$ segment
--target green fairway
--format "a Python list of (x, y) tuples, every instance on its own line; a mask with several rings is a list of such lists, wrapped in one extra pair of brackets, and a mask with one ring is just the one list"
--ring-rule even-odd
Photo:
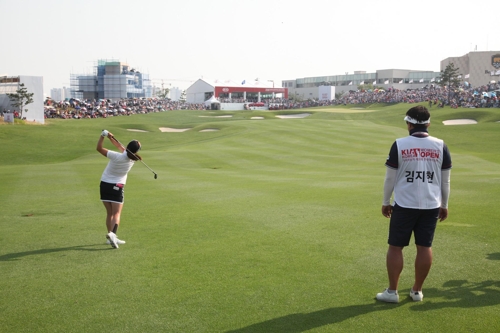
[[(363, 332), (499, 332), (500, 292), (500, 190), (500, 109), (431, 109), (430, 134), (446, 140), (452, 154), (451, 191), (448, 219), (438, 225), (434, 242), (434, 263), (423, 290), (424, 302), (413, 303), (408, 295), (413, 279), (414, 244), (405, 249), (405, 266), (400, 283), (400, 304), (386, 304), (375, 301), (375, 295), (388, 286), (385, 261), (389, 220), (381, 215), (385, 160), (394, 139), (407, 135), (404, 114), (412, 105), (375, 105), (327, 107), (282, 111), (175, 111), (101, 119), (47, 120), (46, 125), (0, 125), (1, 152), (0, 178), (0, 332), (232, 332), (236, 333)], [(124, 144), (135, 138), (142, 143), (141, 157), (159, 178), (139, 162), (129, 172), (118, 238), (126, 240), (117, 250), (106, 244), (105, 208), (99, 199), (99, 179), (108, 161), (95, 150), (102, 128), (110, 131)], [(456, 119), (476, 119), (477, 125), (444, 126), (441, 121)], [(311, 113), (306, 118), (280, 119), (275, 115)], [(160, 128), (190, 129), (183, 132), (161, 132)], [(106, 138), (105, 147), (114, 148)]]

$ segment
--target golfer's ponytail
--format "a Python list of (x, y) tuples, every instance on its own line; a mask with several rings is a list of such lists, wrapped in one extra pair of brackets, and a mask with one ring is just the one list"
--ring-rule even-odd
[(128, 158), (135, 161), (142, 160), (142, 157), (136, 153), (141, 149), (141, 145), (140, 142), (136, 140), (133, 140), (128, 144), (126, 149)]
[(132, 153), (128, 150), (127, 149), (127, 154), (128, 158), (135, 161), (142, 160), (142, 157), (140, 155)]

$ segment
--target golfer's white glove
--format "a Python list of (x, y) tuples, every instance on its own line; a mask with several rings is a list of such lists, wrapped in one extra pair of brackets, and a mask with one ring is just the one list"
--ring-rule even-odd
[(109, 132), (107, 130), (103, 130), (101, 134), (102, 137), (107, 137)]

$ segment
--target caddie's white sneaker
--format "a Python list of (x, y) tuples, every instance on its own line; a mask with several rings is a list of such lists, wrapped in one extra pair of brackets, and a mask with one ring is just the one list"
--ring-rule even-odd
[(411, 289), (410, 293), (410, 297), (414, 300), (412, 301), (422, 301), (423, 299), (423, 295), (422, 291), (414, 291)]
[(118, 249), (119, 247), (117, 243), (117, 239), (116, 235), (112, 232), (109, 232), (106, 236), (107, 239), (109, 240), (112, 247)]
[[(121, 240), (117, 238), (116, 241), (117, 244), (119, 245), (126, 244), (126, 241), (122, 240)], [(112, 244), (110, 240), (108, 239), (106, 243), (106, 244), (110, 245)]]
[(393, 294), (389, 293), (387, 288), (382, 293), (378, 293), (376, 296), (376, 299), (380, 301), (392, 303), (398, 303), (399, 301), (399, 296), (397, 292), (397, 291)]

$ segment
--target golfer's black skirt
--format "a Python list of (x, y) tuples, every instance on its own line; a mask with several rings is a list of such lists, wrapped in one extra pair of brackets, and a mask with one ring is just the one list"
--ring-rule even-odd
[(100, 195), (101, 201), (109, 202), (122, 203), (124, 202), (124, 184), (116, 184), (108, 183), (101, 181), (100, 186)]

